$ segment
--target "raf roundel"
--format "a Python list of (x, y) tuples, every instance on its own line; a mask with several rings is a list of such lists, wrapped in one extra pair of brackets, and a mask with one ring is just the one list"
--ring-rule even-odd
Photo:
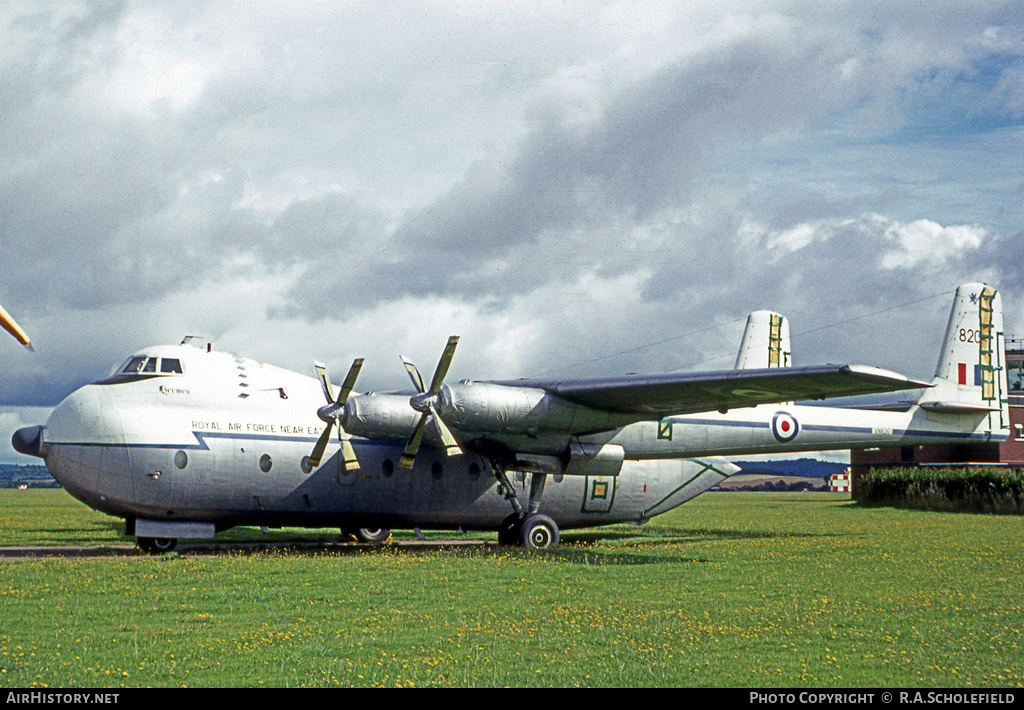
[(783, 411), (779, 411), (774, 416), (772, 420), (772, 431), (775, 438), (778, 442), (785, 443), (791, 441), (795, 438), (799, 431), (799, 423), (793, 416)]

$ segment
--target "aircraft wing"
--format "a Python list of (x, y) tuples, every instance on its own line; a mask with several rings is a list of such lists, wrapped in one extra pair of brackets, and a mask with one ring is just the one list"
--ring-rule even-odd
[(931, 387), (928, 383), (912, 380), (897, 373), (873, 367), (856, 365), (826, 365), (806, 367), (739, 370), (642, 376), (634, 375), (600, 378), (551, 380), (533, 379), (498, 382), (502, 385), (540, 388), (567, 400), (599, 410), (646, 415), (653, 417), (750, 407), (762, 404), (851, 396)]

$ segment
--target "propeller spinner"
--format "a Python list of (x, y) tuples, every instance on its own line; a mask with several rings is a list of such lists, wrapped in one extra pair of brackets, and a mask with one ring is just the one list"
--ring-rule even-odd
[(353, 363), (336, 398), (334, 396), (330, 379), (324, 364), (317, 361), (315, 367), (328, 403), (317, 411), (318, 417), (327, 424), (309, 457), (308, 463), (313, 469), (320, 465), (334, 426), (338, 426), (338, 434), (342, 449), (344, 463), (346, 470), (358, 470), (359, 464), (348, 436), (341, 423), (345, 403), (353, 389), (364, 360), (358, 357)]
[(417, 453), (420, 446), (428, 419), (432, 422), (448, 456), (461, 454), (462, 450), (449, 429), (437, 413), (440, 389), (448, 372), (460, 336), (451, 336), (438, 363), (429, 389), (425, 389), (423, 381), (415, 365), (404, 357), (401, 358), (418, 393), (410, 399), (410, 405), (422, 414), (401, 458), (400, 466), (404, 468), (412, 468)]

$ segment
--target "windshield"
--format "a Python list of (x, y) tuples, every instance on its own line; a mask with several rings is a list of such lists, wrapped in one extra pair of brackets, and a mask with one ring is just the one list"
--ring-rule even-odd
[(118, 372), (125, 375), (142, 375), (159, 373), (164, 374), (184, 374), (180, 360), (176, 358), (160, 358), (148, 356), (133, 356), (126, 362)]

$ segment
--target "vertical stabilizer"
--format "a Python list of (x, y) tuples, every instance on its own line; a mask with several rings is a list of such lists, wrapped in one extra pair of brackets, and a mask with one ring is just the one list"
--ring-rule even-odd
[(755, 311), (748, 316), (736, 363), (734, 369), (757, 369), (781, 367), (791, 366), (791, 352), (788, 320), (781, 315), (770, 311)]
[(1008, 429), (1007, 385), (1001, 300), (999, 293), (993, 288), (981, 283), (963, 284), (957, 289), (935, 375), (934, 387), (926, 393), (921, 406), (929, 410), (955, 412), (986, 411), (993, 413), (990, 419), (994, 430)]

